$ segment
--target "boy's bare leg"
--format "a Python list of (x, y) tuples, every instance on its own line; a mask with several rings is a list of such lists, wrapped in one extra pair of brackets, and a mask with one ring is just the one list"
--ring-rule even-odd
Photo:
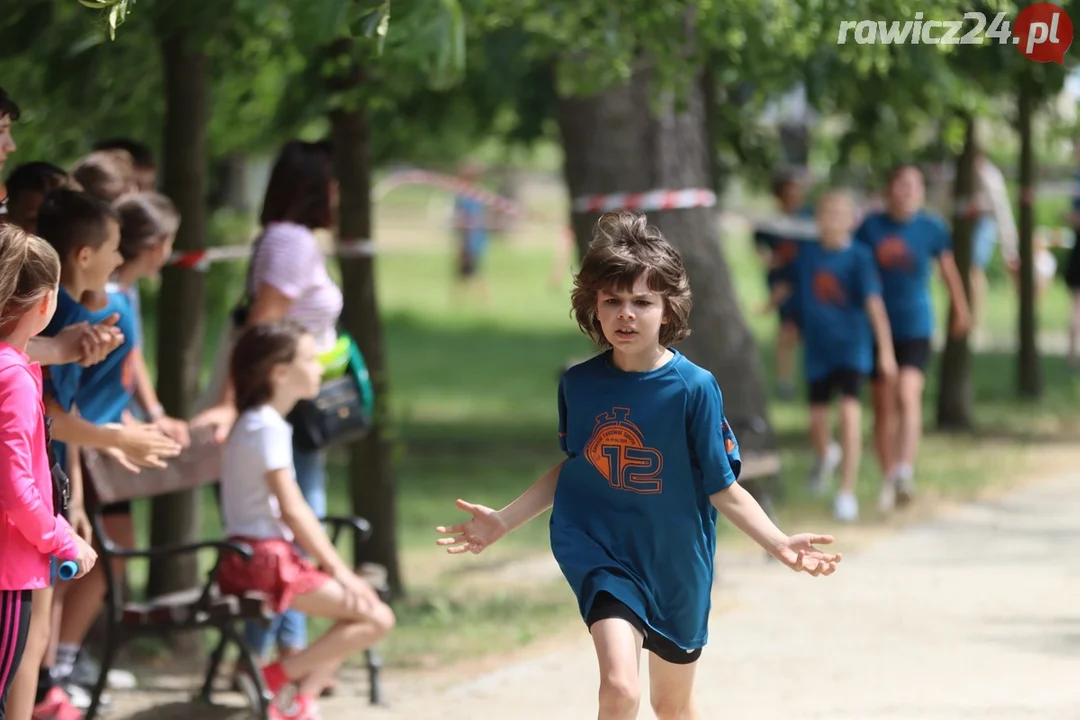
[(636, 720), (640, 703), (639, 666), (643, 635), (629, 622), (620, 618), (607, 618), (595, 622), (590, 628), (598, 659), (600, 675), (599, 702), (599, 720)]
[(650, 652), (649, 659), (650, 689), (651, 704), (657, 720), (696, 720), (700, 717), (693, 702), (692, 695), (697, 663), (681, 664), (670, 663)]
[(856, 485), (861, 457), (862, 444), (861, 411), (861, 404), (859, 398), (845, 396), (840, 399), (840, 443), (842, 451), (840, 492), (854, 493)]

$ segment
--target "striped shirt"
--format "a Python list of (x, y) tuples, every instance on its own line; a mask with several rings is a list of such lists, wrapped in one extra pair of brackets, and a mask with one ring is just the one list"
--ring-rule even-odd
[(313, 334), (320, 352), (331, 348), (337, 340), (336, 326), (343, 307), (342, 293), (328, 273), (325, 256), (311, 230), (295, 223), (279, 222), (267, 226), (253, 262), (252, 275), (252, 291), (255, 296), (263, 283), (269, 284), (293, 301), (284, 317), (297, 322)]

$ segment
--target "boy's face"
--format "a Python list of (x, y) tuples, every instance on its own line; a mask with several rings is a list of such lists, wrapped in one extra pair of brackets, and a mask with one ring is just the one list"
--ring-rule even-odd
[(17, 199), (13, 198), (8, 201), (8, 213), (10, 222), (18, 226), (28, 233), (36, 234), (38, 211), (44, 200), (45, 193), (37, 191), (29, 190), (21, 193)]
[(662, 295), (650, 289), (643, 277), (639, 277), (631, 290), (599, 291), (597, 299), (597, 315), (605, 337), (615, 350), (631, 353), (651, 348), (658, 344), (661, 326), (665, 321), (666, 304)]
[(791, 180), (784, 185), (779, 194), (779, 200), (784, 209), (789, 212), (793, 212), (803, 205), (805, 194), (805, 189), (802, 183), (798, 180)]
[(107, 220), (107, 233), (105, 242), (96, 249), (84, 246), (78, 249), (77, 259), (80, 272), (86, 284), (86, 289), (99, 291), (104, 289), (114, 272), (119, 268), (123, 261), (120, 251), (120, 228), (118, 223), (111, 218)]
[(9, 154), (15, 152), (16, 146), (12, 137), (11, 130), (12, 124), (10, 116), (4, 115), (0, 117), (0, 171), (2, 171)]
[(844, 243), (850, 235), (854, 227), (854, 206), (851, 198), (843, 194), (833, 194), (825, 196), (819, 203), (816, 216), (822, 244), (828, 246), (833, 246)]
[(925, 197), (925, 187), (922, 173), (915, 167), (905, 167), (896, 174), (888, 189), (888, 203), (891, 211), (896, 215), (905, 216), (912, 215), (922, 207)]

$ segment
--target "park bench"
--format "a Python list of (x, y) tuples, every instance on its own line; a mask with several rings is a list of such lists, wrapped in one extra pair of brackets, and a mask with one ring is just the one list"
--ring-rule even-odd
[[(241, 543), (225, 540), (212, 540), (180, 545), (133, 549), (116, 546), (105, 532), (101, 506), (114, 502), (148, 498), (215, 485), (220, 475), (220, 450), (209, 433), (193, 432), (191, 445), (177, 458), (171, 460), (167, 469), (144, 468), (137, 475), (125, 469), (106, 453), (83, 449), (86, 472), (84, 483), (92, 482), (99, 501), (97, 508), (88, 508), (99, 554), (98, 562), (105, 574), (106, 582), (104, 647), (102, 651), (100, 675), (92, 692), (92, 701), (84, 720), (95, 720), (109, 672), (121, 648), (137, 636), (164, 636), (193, 631), (216, 631), (219, 639), (209, 658), (205, 678), (195, 699), (209, 704), (220, 667), (230, 644), (239, 651), (239, 669), (248, 671), (260, 697), (258, 707), (251, 708), (264, 720), (268, 717), (269, 702), (257, 661), (243, 637), (242, 622), (251, 621), (269, 624), (274, 615), (265, 596), (254, 591), (237, 596), (223, 594), (217, 584), (217, 569), (226, 552), (251, 558), (251, 549)], [(198, 586), (160, 596), (137, 600), (124, 600), (123, 578), (113, 571), (113, 559), (154, 559), (196, 556), (203, 551), (216, 551), (215, 561)], [(322, 519), (335, 546), (344, 531), (352, 531), (361, 542), (369, 537), (372, 527), (364, 518), (331, 516)], [(382, 704), (379, 676), (382, 664), (377, 652), (370, 648), (366, 657), (370, 686), (370, 704)], [(376, 566), (365, 566), (363, 574), (373, 581), (381, 596), (386, 597), (385, 576)]]

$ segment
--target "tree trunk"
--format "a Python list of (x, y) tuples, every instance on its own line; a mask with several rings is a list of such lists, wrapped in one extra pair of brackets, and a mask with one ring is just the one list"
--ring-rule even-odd
[[(572, 198), (587, 195), (667, 189), (710, 187), (709, 156), (702, 86), (696, 79), (690, 82), (682, 104), (677, 110), (668, 98), (658, 115), (653, 104), (653, 85), (649, 71), (640, 71), (628, 83), (591, 97), (558, 99), (557, 117), (563, 139), (565, 178)], [(755, 342), (744, 319), (731, 275), (720, 248), (715, 207), (646, 212), (649, 219), (682, 254), (694, 295), (691, 324), (695, 332), (679, 347), (691, 360), (714, 373), (724, 393), (725, 412), (745, 449), (765, 449), (773, 444), (767, 416), (767, 392)], [(570, 212), (579, 249), (585, 250), (598, 215)]]
[[(206, 246), (206, 136), (208, 101), (207, 62), (201, 51), (194, 49), (184, 31), (173, 31), (162, 39), (166, 112), (164, 135), (163, 181), (164, 193), (172, 199), (183, 219), (174, 244), (179, 251), (200, 249)], [(173, 417), (187, 417), (198, 391), (204, 323), (202, 274), (172, 267), (163, 269), (157, 316), (162, 329), (158, 336), (158, 393), (165, 410)], [(198, 540), (201, 528), (200, 495), (196, 490), (157, 498), (153, 502), (151, 536), (153, 546)], [(151, 565), (147, 591), (152, 595), (171, 592), (195, 586), (198, 578), (196, 557), (155, 560)]]
[[(971, 354), (967, 335), (957, 338), (949, 335), (942, 358), (940, 380), (937, 402), (937, 424), (940, 429), (963, 429), (971, 427), (973, 418), (973, 392), (971, 378)], [(974, 119), (970, 116), (965, 116), (966, 127), (964, 148), (956, 161), (956, 174), (954, 196), (953, 252), (963, 281), (966, 295), (970, 298), (970, 270), (973, 246), (972, 241), (975, 219), (970, 210), (975, 187), (974, 156), (976, 148), (976, 136)], [(951, 306), (950, 314), (955, 310)]]
[(1020, 135), (1020, 158), (1019, 177), (1020, 183), (1019, 229), (1019, 287), (1020, 303), (1019, 322), (1018, 391), (1022, 397), (1037, 398), (1042, 394), (1042, 379), (1037, 344), (1037, 328), (1035, 274), (1033, 245), (1035, 178), (1035, 164), (1032, 127), (1033, 107), (1034, 103), (1032, 79), (1025, 73), (1019, 89), (1018, 110), (1018, 131)]
[(714, 190), (719, 198), (723, 195), (725, 185), (722, 170), (718, 142), (720, 131), (718, 126), (719, 114), (717, 110), (719, 101), (717, 83), (714, 69), (715, 63), (709, 61), (701, 76), (702, 100), (704, 111), (705, 142), (707, 151), (708, 187)]
[[(357, 543), (354, 549), (356, 561), (378, 563), (386, 568), (392, 595), (399, 598), (404, 592), (398, 553), (396, 515), (397, 485), (387, 435), (389, 417), (387, 380), (383, 337), (375, 283), (374, 257), (341, 258), (344, 299), (343, 321), (346, 329), (355, 339), (367, 363), (375, 395), (375, 423), (371, 433), (353, 446), (350, 458), (350, 482), (354, 512), (370, 520), (374, 533), (366, 543)], [(334, 161), (342, 199), (339, 220), (339, 231), (342, 240), (372, 238), (370, 130), (364, 104), (346, 102), (330, 112)], [(357, 95), (364, 83), (363, 70), (352, 61), (347, 72), (331, 81), (331, 91)], [(345, 55), (351, 48), (351, 41), (334, 45), (332, 52)]]

